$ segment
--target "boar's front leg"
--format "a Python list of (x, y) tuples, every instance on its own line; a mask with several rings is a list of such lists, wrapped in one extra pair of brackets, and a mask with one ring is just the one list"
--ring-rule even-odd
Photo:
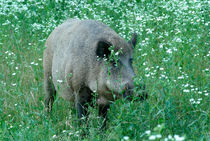
[(101, 128), (103, 129), (106, 125), (107, 117), (107, 113), (110, 106), (108, 105), (99, 105), (99, 116), (101, 116), (105, 119), (104, 120), (103, 124)]
[(89, 88), (85, 87), (86, 88), (82, 88), (79, 93), (79, 94), (76, 95), (76, 97), (75, 102), (78, 113), (79, 119), (83, 119), (81, 118), (86, 117), (88, 112), (87, 113), (88, 105), (92, 101), (91, 90)]

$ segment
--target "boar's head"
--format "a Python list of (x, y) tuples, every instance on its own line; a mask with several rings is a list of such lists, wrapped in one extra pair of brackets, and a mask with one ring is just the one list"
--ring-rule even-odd
[[(133, 56), (133, 50), (136, 44), (137, 39), (137, 35), (138, 34), (134, 33), (131, 40), (128, 42), (121, 44), (122, 46), (116, 45), (118, 46), (116, 46), (109, 42), (103, 39), (99, 40), (96, 51), (96, 53), (98, 60), (102, 63), (100, 64), (101, 70), (100, 74), (99, 85), (100, 89), (98, 89), (99, 95), (99, 103), (104, 103), (104, 104), (111, 100), (117, 99), (123, 97), (127, 97), (129, 100), (133, 94), (134, 90), (134, 83), (133, 79), (135, 75), (132, 64)], [(138, 87), (141, 88), (145, 90), (145, 86), (143, 85)]]

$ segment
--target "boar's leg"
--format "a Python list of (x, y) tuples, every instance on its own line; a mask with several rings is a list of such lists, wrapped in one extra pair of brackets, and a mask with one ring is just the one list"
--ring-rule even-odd
[(82, 117), (86, 117), (88, 112), (87, 113), (88, 105), (92, 100), (92, 96), (91, 93), (92, 93), (90, 89), (86, 87), (85, 87), (81, 89), (79, 93), (79, 94), (76, 95), (76, 107), (78, 111), (78, 115), (81, 120)]
[(99, 105), (99, 116), (102, 116), (104, 119), (103, 125), (102, 126), (102, 130), (106, 125), (107, 117), (107, 113), (110, 106), (108, 105)]
[(44, 76), (44, 82), (45, 98), (45, 107), (46, 107), (48, 112), (52, 110), (52, 107), (56, 93), (56, 91), (54, 85), (52, 81), (52, 58), (53, 58), (52, 54), (48, 48), (46, 50), (45, 48), (43, 60)]
[(45, 86), (44, 85), (45, 91), (45, 107), (46, 107), (48, 112), (51, 112), (55, 97), (56, 96), (56, 92), (54, 86), (52, 82), (52, 80), (47, 80), (49, 79), (45, 80), (44, 84)]

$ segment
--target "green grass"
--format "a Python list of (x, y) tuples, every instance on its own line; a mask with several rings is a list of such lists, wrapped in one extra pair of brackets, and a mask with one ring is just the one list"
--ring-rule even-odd
[[(0, 109), (0, 140), (92, 140), (147, 140), (151, 139), (160, 140), (178, 140), (178, 137), (183, 137), (187, 140), (210, 140), (210, 105), (209, 90), (210, 86), (209, 81), (210, 52), (209, 37), (209, 9), (207, 0), (184, 0), (161, 1), (141, 0), (131, 1), (109, 0), (102, 1), (96, 0), (74, 1), (57, 0), (57, 2), (44, 0), (21, 0), (17, 1), (9, 0), (0, 0)], [(72, 107), (70, 103), (58, 97), (57, 98), (51, 115), (46, 114), (44, 108), (43, 73), (42, 60), (45, 40), (53, 29), (68, 18), (91, 19), (100, 20), (108, 25), (128, 41), (134, 31), (138, 33), (138, 43), (135, 51), (134, 64), (134, 68), (137, 75), (136, 81), (143, 81), (146, 85), (149, 92), (149, 99), (143, 102), (130, 102), (122, 100), (118, 100), (112, 104), (108, 114), (109, 119), (107, 129), (103, 131), (99, 130), (102, 121), (97, 114), (97, 109), (89, 107), (90, 115), (88, 120), (89, 126), (78, 126), (76, 112)], [(84, 132), (88, 135), (82, 136)]]

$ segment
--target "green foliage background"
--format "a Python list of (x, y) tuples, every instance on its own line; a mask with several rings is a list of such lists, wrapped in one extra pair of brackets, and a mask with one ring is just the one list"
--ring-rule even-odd
[[(0, 140), (150, 140), (181, 140), (184, 138), (187, 140), (210, 140), (209, 122), (210, 110), (209, 101), (209, 68), (210, 64), (209, 29), (209, 2), (206, 0), (146, 0), (106, 0), (102, 1), (98, 0), (74, 0), (70, 1), (64, 0), (0, 0), (0, 109)], [(134, 32), (138, 33), (138, 42), (135, 50), (134, 63), (134, 68), (137, 75), (136, 81), (143, 81), (146, 85), (149, 92), (149, 99), (143, 102), (129, 102), (122, 100), (118, 100), (112, 104), (108, 114), (109, 119), (107, 130), (103, 131), (99, 130), (102, 120), (97, 115), (97, 109), (89, 107), (90, 115), (88, 120), (89, 126), (78, 126), (76, 112), (72, 107), (70, 103), (58, 97), (55, 102), (52, 114), (48, 115), (45, 113), (43, 101), (44, 97), (43, 84), (43, 73), (42, 60), (45, 40), (54, 28), (69, 18), (86, 19), (92, 19), (99, 20), (108, 25), (128, 41)], [(82, 135), (85, 131), (86, 135)]]

